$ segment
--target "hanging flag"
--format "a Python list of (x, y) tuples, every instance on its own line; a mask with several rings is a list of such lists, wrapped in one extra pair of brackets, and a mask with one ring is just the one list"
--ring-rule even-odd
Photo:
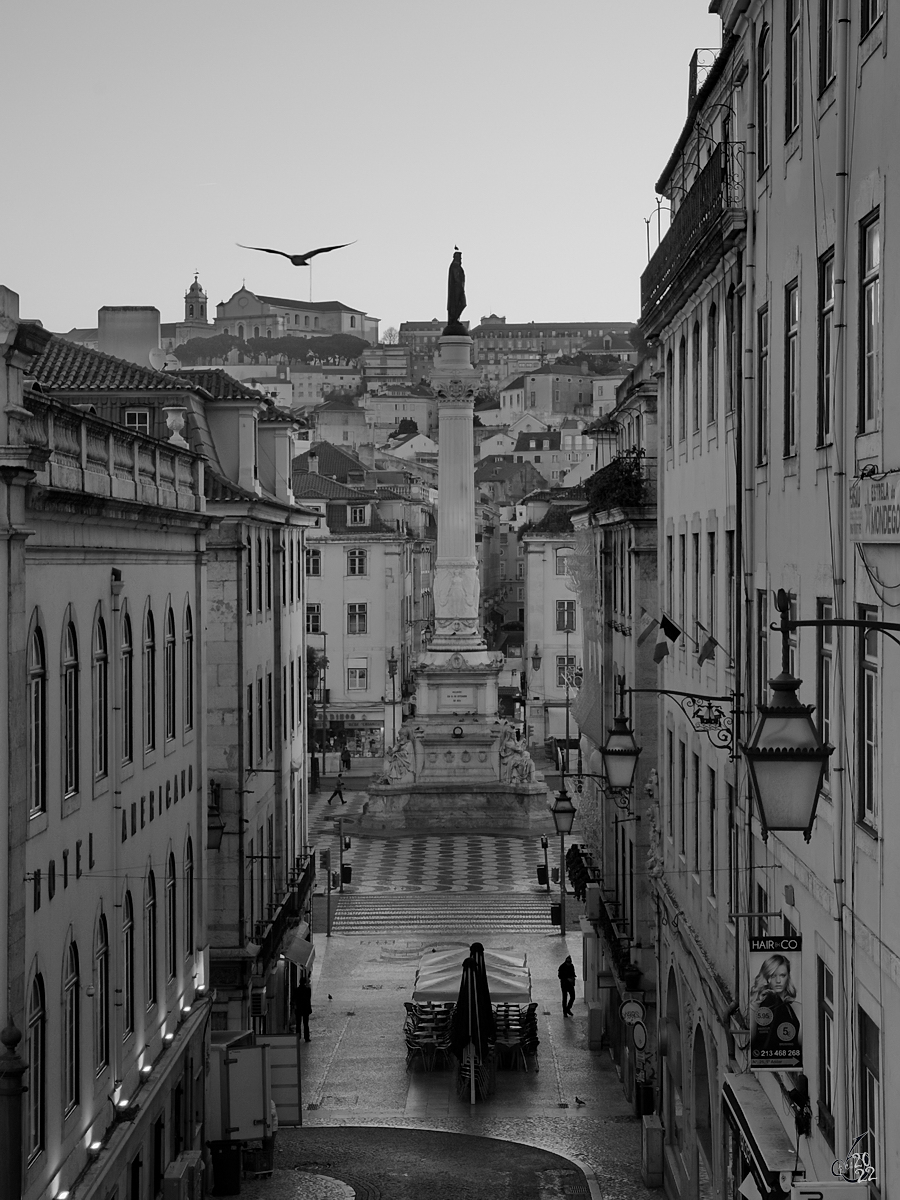
[(654, 662), (659, 663), (669, 654), (669, 647), (668, 640), (662, 625), (660, 623), (656, 644), (654, 649), (653, 658)]
[(641, 607), (641, 615), (638, 628), (639, 630), (636, 642), (637, 645), (642, 645), (657, 626), (659, 622), (647, 610)]
[(719, 644), (712, 635), (708, 635), (700, 649), (698, 656), (698, 665), (702, 665), (705, 661), (714, 657), (715, 651)]
[(660, 628), (667, 638), (675, 643), (682, 635), (683, 631), (663, 612), (660, 619)]

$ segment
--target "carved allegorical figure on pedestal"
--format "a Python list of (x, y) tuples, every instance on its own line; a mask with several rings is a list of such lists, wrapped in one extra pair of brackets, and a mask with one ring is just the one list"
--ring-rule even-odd
[(465, 282), (465, 273), (462, 266), (462, 254), (456, 246), (453, 259), (449, 269), (448, 280), (448, 297), (447, 301), (448, 321), (447, 326), (444, 331), (444, 335), (466, 335), (466, 330), (459, 320), (466, 307)]
[(499, 751), (501, 782), (514, 783), (536, 783), (536, 769), (529, 752), (520, 744), (518, 731), (507, 722), (504, 722), (501, 732)]
[(399, 732), (396, 744), (386, 752), (382, 776), (372, 782), (381, 784), (395, 784), (413, 782), (416, 777), (415, 744), (411, 731), (408, 727), (402, 726)]
[(474, 567), (467, 564), (453, 567), (438, 567), (435, 572), (434, 589), (435, 612), (437, 616), (457, 620), (476, 617), (478, 612), (479, 594), (479, 582)]

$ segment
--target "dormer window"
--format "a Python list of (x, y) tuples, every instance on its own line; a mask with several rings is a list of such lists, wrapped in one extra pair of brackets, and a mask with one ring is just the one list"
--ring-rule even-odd
[(350, 505), (348, 508), (348, 525), (365, 525), (367, 522), (367, 505)]

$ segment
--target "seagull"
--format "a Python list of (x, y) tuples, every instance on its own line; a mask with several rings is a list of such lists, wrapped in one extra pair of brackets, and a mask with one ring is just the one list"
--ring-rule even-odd
[(301, 254), (291, 254), (275, 249), (247, 246), (243, 244), (237, 243), (240, 247), (262, 252), (277, 254), (287, 258), (295, 266), (308, 266), (310, 259), (317, 255), (355, 244), (355, 239), (354, 242), (314, 249)]

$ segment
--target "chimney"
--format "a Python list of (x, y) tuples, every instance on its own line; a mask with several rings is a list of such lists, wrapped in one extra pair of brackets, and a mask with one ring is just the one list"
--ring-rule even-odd
[(318, 474), (319, 472), (318, 455), (316, 451), (311, 449), (308, 453), (308, 471), (312, 474)]

